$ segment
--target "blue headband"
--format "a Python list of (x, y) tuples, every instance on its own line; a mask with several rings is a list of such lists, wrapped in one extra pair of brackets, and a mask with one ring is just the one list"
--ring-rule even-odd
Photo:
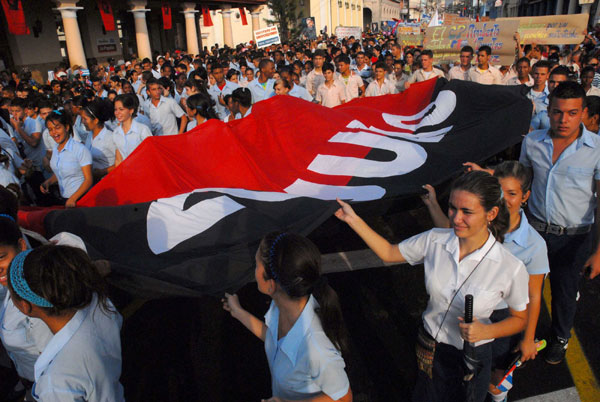
[(11, 216), (7, 214), (0, 214), (0, 217), (6, 218), (16, 223), (14, 218)]
[(12, 287), (19, 297), (37, 306), (49, 308), (53, 307), (53, 305), (45, 299), (35, 293), (31, 290), (24, 277), (24, 273), (23, 268), (25, 260), (28, 255), (32, 250), (32, 249), (20, 252), (17, 256), (15, 256), (10, 266), (10, 279)]
[(286, 233), (281, 233), (276, 237), (271, 246), (269, 252), (269, 265), (271, 277), (276, 281), (278, 280), (278, 277), (275, 272), (274, 266), (275, 248), (278, 242), (288, 234)]

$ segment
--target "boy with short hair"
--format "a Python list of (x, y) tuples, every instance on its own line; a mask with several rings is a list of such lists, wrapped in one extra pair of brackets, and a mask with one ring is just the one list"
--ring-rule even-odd
[(334, 107), (345, 103), (346, 99), (346, 91), (344, 85), (335, 79), (335, 74), (333, 66), (331, 63), (325, 63), (322, 67), (322, 71), (325, 81), (325, 82), (318, 87), (316, 91), (316, 101), (322, 105), (328, 107)]
[[(146, 88), (149, 98), (144, 107), (144, 114), (151, 120), (152, 126), (152, 131), (153, 135), (172, 135), (184, 132), (188, 121), (187, 116), (185, 113), (173, 98), (163, 96), (163, 90), (157, 79), (151, 77), (146, 84)], [(181, 118), (180, 129), (177, 128), (177, 118)]]

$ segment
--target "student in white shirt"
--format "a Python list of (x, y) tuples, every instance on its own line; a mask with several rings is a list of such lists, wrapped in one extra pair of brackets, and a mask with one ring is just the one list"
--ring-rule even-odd
[(265, 343), (265, 350), (271, 373), (272, 383), (272, 397), (269, 401), (295, 400), (314, 401), (352, 401), (352, 393), (341, 353), (347, 349), (343, 320), (337, 295), (321, 274), (320, 253), (316, 246), (306, 238), (295, 234), (275, 232), (264, 237), (256, 254), (256, 265), (255, 276), (259, 291), (271, 297), (272, 301), (264, 322), (242, 308), (236, 295), (225, 294), (222, 307)]
[(467, 81), (469, 80), (468, 76), (469, 72), (472, 67), (472, 62), (474, 51), (472, 47), (467, 45), (462, 48), (460, 52), (460, 61), (459, 65), (456, 65), (451, 68), (448, 73), (448, 79), (451, 80), (455, 79)]
[(289, 95), (289, 93), (291, 89), (291, 84), (286, 80), (282, 78), (279, 79), (274, 82), (274, 91), (276, 95)]
[(421, 68), (415, 71), (409, 78), (405, 85), (406, 89), (408, 89), (412, 83), (425, 81), (433, 78), (438, 77), (445, 78), (445, 75), (443, 71), (434, 67), (433, 66), (433, 51), (425, 49), (421, 53)]
[(469, 80), (478, 83), (488, 85), (502, 85), (502, 74), (498, 69), (490, 65), (489, 63), (492, 51), (490, 47), (485, 45), (478, 48), (477, 57), (478, 63), (476, 67), (471, 68), (469, 71)]
[(346, 88), (336, 79), (333, 65), (330, 63), (325, 63), (322, 67), (322, 72), (326, 82), (323, 83), (317, 88), (315, 100), (323, 106), (329, 107), (331, 108), (342, 104), (346, 102)]
[(290, 89), (288, 95), (296, 97), (311, 102), (313, 101), (313, 98), (305, 88), (300, 85), (295, 83), (293, 78), (294, 72), (292, 72), (289, 66), (281, 68), (279, 72), (281, 79), (285, 80), (290, 84)]
[[(419, 371), (413, 401), (465, 401), (467, 392), (472, 392), (474, 402), (485, 400), (491, 373), (491, 343), (494, 339), (518, 333), (524, 329), (527, 321), (528, 277), (524, 264), (500, 244), (509, 224), (509, 215), (498, 179), (485, 172), (468, 172), (453, 183), (450, 196), (449, 217), (452, 229), (434, 229), (412, 237), (395, 246), (375, 232), (353, 211), (349, 204), (339, 200), (341, 207), (334, 215), (347, 223), (384, 262), (425, 264), (425, 283), (429, 299), (418, 339), (417, 356)], [(465, 341), (469, 341), (480, 364), (474, 371), (466, 392), (462, 379), (470, 372), (463, 367), (463, 346)], [(491, 325), (489, 318), (496, 306), (504, 299), (510, 309), (510, 317)], [(465, 309), (465, 297), (468, 293), (474, 296), (473, 321), (470, 325), (461, 322)]]
[(188, 97), (186, 104), (187, 113), (189, 120), (186, 130), (187, 132), (211, 119), (220, 119), (214, 109), (214, 102), (211, 97), (205, 94), (196, 94)]
[(336, 58), (338, 71), (339, 71), (338, 81), (343, 84), (346, 90), (346, 101), (348, 102), (356, 98), (365, 96), (365, 85), (359, 74), (350, 69), (350, 58), (346, 55), (342, 54)]
[(534, 81), (530, 74), (531, 68), (529, 58), (524, 57), (517, 60), (516, 67), (517, 75), (511, 78), (506, 81), (506, 85), (520, 85), (524, 84), (531, 88), (534, 84)]
[[(148, 100), (144, 105), (144, 114), (150, 119), (152, 123), (154, 135), (173, 135), (184, 132), (187, 123), (187, 117), (184, 112), (174, 99), (170, 97), (165, 97), (162, 93), (163, 89), (157, 79), (151, 78), (146, 84), (147, 92), (149, 96)], [(180, 128), (177, 127), (177, 120), (179, 117), (181, 120)]]
[(106, 295), (106, 285), (96, 268), (83, 250), (67, 246), (45, 245), (34, 249), (21, 252), (12, 260), (8, 277), (8, 287), (15, 305), (24, 315), (42, 320), (54, 335), (49, 341), (35, 363), (34, 370), (35, 382), (31, 391), (34, 398), (42, 402), (53, 402), (83, 400), (92, 402), (109, 401), (119, 402), (124, 401), (123, 388), (119, 381), (122, 365), (120, 335), (122, 319)]
[(235, 89), (240, 88), (238, 84), (225, 79), (224, 67), (220, 64), (214, 64), (212, 67), (212, 75), (216, 82), (208, 88), (208, 92), (214, 101), (215, 103), (215, 109), (220, 119), (227, 117), (229, 113), (224, 101), (224, 95), (230, 95)]
[(113, 133), (113, 140), (116, 146), (115, 159), (115, 168), (125, 159), (147, 138), (152, 136), (150, 129), (146, 126), (135, 121), (134, 118), (136, 116), (138, 104), (134, 94), (124, 94), (119, 96), (115, 99), (114, 106), (114, 112), (119, 125)]
[(369, 85), (366, 90), (366, 97), (378, 96), (396, 93), (396, 88), (395, 84), (386, 78), (386, 70), (384, 62), (376, 62), (374, 69), (374, 79)]

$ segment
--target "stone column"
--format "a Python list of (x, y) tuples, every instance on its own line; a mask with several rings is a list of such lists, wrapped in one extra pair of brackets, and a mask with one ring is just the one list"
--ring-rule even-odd
[(148, 31), (146, 19), (146, 12), (151, 10), (145, 8), (147, 4), (145, 0), (130, 0), (129, 4), (132, 9), (128, 11), (133, 13), (135, 26), (137, 49), (138, 57), (141, 59), (148, 58), (152, 60), (152, 55)]
[(61, 14), (66, 41), (67, 52), (70, 66), (79, 65), (87, 69), (87, 64), (80, 31), (78, 25), (76, 12), (83, 9), (83, 7), (77, 7), (76, 4), (79, 0), (73, 0), (69, 1), (57, 1), (57, 9)]
[(251, 15), (252, 21), (252, 30), (253, 32), (259, 29), (260, 29), (260, 15), (262, 10), (262, 6), (256, 6), (258, 7), (254, 7), (249, 10)]
[(568, 10), (568, 14), (574, 14), (576, 11), (578, 3), (578, 0), (570, 0), (569, 3)]
[(196, 26), (195, 15), (199, 11), (195, 10), (195, 3), (187, 2), (182, 4), (184, 17), (185, 17), (186, 35), (187, 53), (193, 55), (198, 55), (199, 53), (198, 38)]
[[(585, 4), (581, 6), (581, 13), (587, 14), (589, 15), (590, 13), (592, 4)], [(599, 7), (600, 9), (600, 6)]]
[(222, 11), (221, 11), (223, 23), (223, 30), (224, 44), (230, 47), (234, 47), (233, 40), (233, 35), (232, 31), (231, 18), (232, 11), (230, 5), (224, 5)]

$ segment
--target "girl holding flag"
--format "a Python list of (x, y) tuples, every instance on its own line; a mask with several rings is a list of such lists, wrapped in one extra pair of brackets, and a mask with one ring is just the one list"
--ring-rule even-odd
[(256, 265), (255, 276), (259, 291), (271, 297), (272, 302), (263, 322), (242, 308), (236, 295), (225, 294), (222, 307), (264, 342), (272, 379), (272, 398), (263, 402), (279, 402), (298, 400), (318, 402), (337, 401), (352, 402), (352, 394), (345, 370), (345, 364), (340, 351), (346, 349), (343, 319), (337, 295), (321, 274), (321, 256), (316, 246), (306, 238), (295, 234), (274, 232), (263, 238), (256, 254)]
[[(350, 226), (383, 261), (425, 265), (425, 283), (429, 299), (418, 336), (417, 357), (419, 372), (413, 400), (430, 402), (443, 401), (484, 401), (490, 379), (493, 340), (520, 332), (525, 326), (527, 318), (527, 273), (523, 264), (500, 244), (509, 225), (509, 215), (498, 179), (484, 172), (470, 172), (454, 181), (451, 189), (449, 213), (451, 229), (433, 229), (412, 237), (396, 245), (391, 244), (368, 226), (347, 203), (338, 200), (341, 207), (334, 215)], [(466, 382), (468, 371), (465, 367), (463, 355), (464, 342), (471, 343), (478, 364), (470, 381)], [(503, 299), (509, 307), (509, 317), (493, 324), (490, 318), (494, 309)], [(465, 296), (470, 294), (474, 298), (472, 323), (464, 323), (462, 318), (465, 310)]]

